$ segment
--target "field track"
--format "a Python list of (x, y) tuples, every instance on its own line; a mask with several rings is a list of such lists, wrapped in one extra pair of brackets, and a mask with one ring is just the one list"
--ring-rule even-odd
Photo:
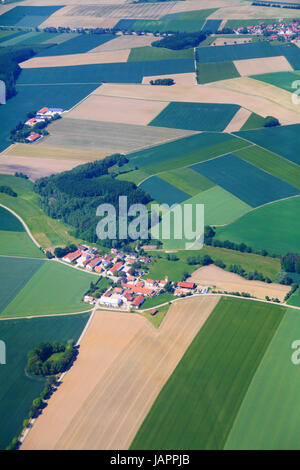
[(62, 384), (49, 402), (48, 406), (38, 419), (24, 442), (22, 449), (127, 449), (161, 389), (166, 382), (195, 336), (219, 301), (219, 297), (212, 297), (190, 299), (173, 304), (160, 329), (156, 330), (144, 319), (136, 315), (106, 311), (96, 312), (80, 347), (80, 353), (75, 365), (66, 375)]

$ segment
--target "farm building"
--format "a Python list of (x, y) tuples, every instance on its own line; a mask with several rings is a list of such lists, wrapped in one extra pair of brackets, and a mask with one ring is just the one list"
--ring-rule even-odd
[(69, 253), (62, 258), (62, 260), (67, 262), (70, 263), (71, 263), (80, 257), (81, 257), (81, 251), (79, 250), (76, 251), (72, 253)]
[(120, 307), (121, 303), (122, 305), (122, 300), (120, 295), (110, 295), (109, 297), (104, 294), (100, 299), (100, 301), (99, 301), (101, 305), (104, 305), (108, 307)]
[(139, 308), (141, 306), (145, 299), (143, 296), (144, 295), (139, 295), (132, 301), (131, 306), (135, 308)]
[(122, 269), (123, 265), (123, 263), (121, 262), (119, 262), (117, 263), (109, 269), (108, 274), (112, 275), (117, 272), (118, 272)]
[(29, 142), (34, 142), (38, 140), (41, 136), (39, 133), (35, 133), (33, 132), (25, 139)]
[(195, 288), (195, 284), (190, 282), (178, 282), (177, 286), (178, 288), (187, 289), (191, 290)]

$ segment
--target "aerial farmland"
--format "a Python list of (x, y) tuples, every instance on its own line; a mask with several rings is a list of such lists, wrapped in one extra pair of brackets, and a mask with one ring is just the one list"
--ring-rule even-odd
[(146, 451), (171, 451), (188, 455), (191, 450), (299, 450), (300, 322), (300, 1), (195, 0), (2, 0), (0, 7), (0, 439), (0, 450), (105, 450), (113, 460), (117, 450), (136, 459)]

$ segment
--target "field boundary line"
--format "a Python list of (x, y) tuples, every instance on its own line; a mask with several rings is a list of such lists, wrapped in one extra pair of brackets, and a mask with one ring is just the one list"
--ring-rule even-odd
[[(253, 143), (253, 145), (254, 145), (281, 158), (282, 159), (286, 162), (292, 163), (294, 165), (298, 167), (300, 166), (297, 163), (290, 160), (277, 153), (266, 148), (260, 145), (255, 143), (248, 139), (239, 135), (235, 135), (234, 133), (229, 133), (229, 134), (240, 138), (246, 142)], [(258, 130), (263, 128), (256, 128), (258, 129), (252, 129), (254, 130)], [(239, 131), (236, 132), (246, 132), (248, 131), (243, 131)], [(292, 123), (291, 125), (293, 125)], [(285, 127), (284, 125), (283, 127)]]
[[(176, 168), (176, 170), (180, 169), (189, 168), (194, 165), (203, 163), (214, 160), (215, 159), (223, 157), (231, 153), (234, 153), (234, 151), (230, 152), (227, 152), (223, 154), (219, 155), (215, 157), (209, 158), (200, 162), (198, 162), (186, 165), (182, 167)], [(138, 186), (138, 187), (148, 179), (154, 176), (172, 171), (173, 170), (166, 170), (151, 175), (146, 178), (136, 185)], [(251, 148), (254, 144), (253, 145), (249, 145), (245, 147), (243, 147), (237, 150), (243, 150), (249, 148)], [(140, 170), (143, 170), (143, 168), (140, 168)]]
[(0, 317), (0, 321), (17, 320), (22, 319), (26, 319), (30, 320), (36, 318), (42, 318), (55, 317), (65, 315), (63, 316), (70, 315), (79, 315), (85, 313), (91, 312), (93, 310), (91, 309), (87, 310), (86, 310), (79, 312), (73, 312), (69, 313), (53, 314), (36, 315), (18, 316), (4, 317)]
[(39, 244), (32, 234), (27, 225), (21, 217), (15, 212), (11, 209), (4, 205), (0, 203), (0, 207), (2, 207), (7, 210), (11, 213), (21, 222), (27, 233), (35, 245), (40, 249), (41, 249), (41, 245), (39, 245)]

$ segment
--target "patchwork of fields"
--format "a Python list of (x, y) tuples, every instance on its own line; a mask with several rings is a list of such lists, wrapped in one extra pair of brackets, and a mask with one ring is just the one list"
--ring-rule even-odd
[[(288, 305), (276, 305), (276, 296), (282, 303), (291, 286), (276, 285), (282, 272), (280, 256), (289, 252), (300, 253), (300, 111), (291, 99), (300, 75), (300, 46), (253, 36), (219, 34), (221, 29), (273, 21), (279, 15), (290, 19), (297, 15), (292, 9), (246, 5), (244, 0), (203, 0), (131, 2), (124, 0), (105, 0), (90, 4), (53, 0), (43, 7), (40, 0), (26, 0), (21, 4), (1, 5), (0, 26), (11, 28), (0, 32), (0, 59), (5, 63), (5, 50), (20, 52), (24, 45), (34, 49), (35, 56), (22, 63), (15, 94), (0, 110), (0, 203), (20, 215), (43, 250), (85, 241), (70, 236), (70, 227), (45, 215), (31, 181), (116, 153), (124, 154), (129, 162), (113, 169), (113, 176), (122, 181), (131, 181), (149, 194), (155, 204), (204, 204), (204, 222), (215, 230), (215, 238), (199, 252), (186, 248), (185, 231), (180, 244), (174, 237), (180, 226), (171, 226), (171, 240), (161, 239), (164, 249), (151, 252), (151, 263), (143, 278), (163, 279), (165, 275), (174, 283), (184, 279), (228, 292), (244, 290), (262, 301), (214, 295), (195, 296), (168, 304), (176, 298), (168, 290), (160, 296), (146, 299), (144, 309), (166, 302), (155, 317), (148, 311), (140, 315), (121, 312), (96, 311), (82, 343), (78, 359), (25, 439), (23, 449), (204, 449), (299, 449), (298, 391), (300, 383), (298, 368), (291, 362), (292, 344), (299, 329), (300, 287), (288, 300)], [(81, 300), (97, 276), (47, 258), (30, 238), (22, 223), (4, 208), (0, 206), (0, 337), (7, 345), (7, 364), (1, 369), (0, 420), (6, 423), (0, 430), (0, 448), (5, 448), (20, 431), (31, 402), (43, 389), (45, 380), (25, 375), (26, 352), (41, 341), (78, 339), (93, 309)], [(64, 109), (63, 117), (48, 126), (49, 135), (32, 144), (11, 144), (10, 131), (43, 106)], [(214, 33), (196, 47), (190, 42), (182, 50), (150, 46), (153, 41), (163, 40), (163, 33)], [(214, 247), (218, 241), (238, 243), (240, 251)], [(151, 86), (152, 79), (174, 79), (173, 86)], [(265, 116), (278, 117), (281, 126), (265, 128)], [(210, 256), (216, 265), (200, 266), (203, 255)], [(30, 180), (13, 176), (18, 170), (29, 176)], [(17, 193), (16, 198), (8, 195), (7, 186)], [(291, 272), (293, 282), (299, 283), (300, 277)], [(245, 278), (233, 274), (244, 268)], [(100, 28), (92, 34), (82, 28)], [(257, 281), (262, 275), (273, 283)]]
[[(297, 368), (290, 363), (290, 344), (293, 340), (284, 336), (285, 322), (289, 332), (293, 332), (293, 322), (299, 323), (299, 315), (294, 312), (286, 312), (284, 308), (250, 301), (223, 298), (219, 303), (194, 340), (158, 397), (131, 445), (131, 449), (178, 449), (182, 450), (236, 448), (238, 440), (248, 447), (252, 448), (253, 439), (259, 442), (258, 448), (289, 448), (289, 439), (286, 435), (286, 443), (280, 440), (277, 431), (280, 427), (280, 433), (290, 432), (289, 421), (294, 415), (292, 403), (296, 405), (297, 399), (295, 395), (299, 382)], [(271, 393), (272, 385), (268, 384), (272, 399), (266, 393), (265, 377), (259, 373), (265, 362), (273, 372), (272, 361), (268, 361), (269, 352), (281, 331), (286, 353), (280, 364), (289, 378), (289, 385), (280, 380), (282, 387), (276, 396)], [(256, 393), (263, 401), (262, 405), (258, 410), (257, 405), (247, 406), (248, 394), (256, 382), (265, 386)], [(253, 426), (253, 438), (247, 439), (249, 418), (240, 419), (244, 405), (247, 415), (253, 421), (261, 422), (258, 434), (256, 430), (257, 426)], [(267, 428), (262, 424), (266, 413), (264, 405), (269, 408), (273, 420)], [(281, 407), (283, 395), (289, 400), (284, 412)], [(236, 430), (236, 439), (231, 448), (231, 431)], [(293, 419), (293, 426), (298, 427), (297, 419)], [(246, 427), (241, 431), (242, 423)]]

